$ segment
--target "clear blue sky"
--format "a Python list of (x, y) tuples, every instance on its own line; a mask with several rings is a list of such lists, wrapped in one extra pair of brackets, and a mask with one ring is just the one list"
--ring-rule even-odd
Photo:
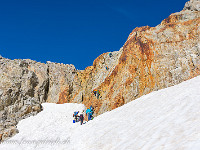
[(164, 19), (168, 17), (172, 13), (177, 12), (182, 10), (187, 0), (168, 0), (164, 1), (160, 0), (141, 0), (143, 1), (135, 0), (5, 0), (1, 0), (0, 9), (0, 54), (4, 57), (11, 59), (30, 59), (42, 62), (50, 61), (55, 62), (69, 64), (74, 64), (77, 69), (82, 69), (93, 64), (94, 59), (104, 52), (119, 50), (125, 42), (130, 32), (136, 27), (149, 25), (150, 26), (156, 26)]

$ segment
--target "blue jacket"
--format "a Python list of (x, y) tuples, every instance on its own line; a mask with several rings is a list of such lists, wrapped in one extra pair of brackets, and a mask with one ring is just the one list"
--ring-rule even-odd
[(87, 109), (86, 112), (86, 114), (92, 112), (91, 109)]

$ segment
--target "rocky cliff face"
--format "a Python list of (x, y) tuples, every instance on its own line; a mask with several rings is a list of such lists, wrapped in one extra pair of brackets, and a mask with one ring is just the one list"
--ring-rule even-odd
[[(17, 133), (16, 125), (20, 119), (36, 114), (42, 110), (41, 103), (45, 102), (60, 103), (67, 103), (71, 102), (82, 103), (88, 107), (92, 104), (95, 108), (95, 115), (97, 115), (116, 108), (141, 96), (150, 92), (171, 86), (194, 77), (200, 74), (200, 21), (199, 0), (192, 0), (186, 3), (183, 11), (172, 14), (167, 18), (161, 22), (161, 24), (155, 27), (151, 27), (147, 26), (134, 29), (123, 46), (119, 51), (104, 53), (94, 60), (93, 66), (88, 67), (84, 70), (80, 71), (75, 69), (74, 65), (67, 65), (48, 62), (46, 64), (40, 63), (30, 60), (11, 60), (0, 57), (0, 139), (3, 140)], [(92, 91), (96, 88), (100, 93), (99, 99)]]
[(49, 73), (49, 87), (48, 98), (46, 102), (56, 103), (59, 101), (59, 97), (60, 93), (65, 91), (67, 93), (65, 99), (71, 99), (72, 92), (74, 92), (73, 89), (72, 83), (75, 75), (76, 74), (76, 70), (74, 66), (75, 65), (68, 65), (56, 63), (47, 62), (47, 63), (49, 70), (48, 75)]
[(200, 0), (191, 0), (187, 2), (186, 2), (185, 6), (183, 10), (187, 10), (196, 11), (200, 11)]
[(35, 115), (42, 110), (41, 103), (46, 102), (57, 102), (59, 97), (59, 92), (63, 91), (65, 87), (70, 87), (73, 80), (73, 75), (75, 68), (73, 65), (66, 65), (53, 63), (49, 62), (46, 64), (41, 63), (30, 60), (11, 60), (0, 57), (0, 119), (1, 117), (0, 124), (0, 141), (5, 139), (17, 133), (18, 132), (16, 128), (17, 123), (22, 119), (27, 117), (31, 115)]
[[(199, 39), (200, 31), (200, 21), (199, 1), (192, 0), (187, 3), (183, 11), (172, 14), (167, 18), (161, 22), (161, 24), (155, 27), (151, 27), (147, 26), (134, 29), (130, 35), (122, 48), (119, 52), (114, 52), (112, 57), (109, 57), (109, 53), (103, 54), (96, 59), (91, 67), (86, 68), (84, 71), (78, 72), (74, 79), (73, 85), (75, 85), (74, 89), (76, 92), (71, 99), (65, 99), (62, 95), (59, 100), (61, 102), (83, 102), (87, 107), (92, 104), (95, 108), (95, 113), (99, 114), (116, 108), (145, 94), (147, 94), (155, 90), (157, 90), (171, 86), (194, 77), (200, 74), (200, 37)], [(101, 92), (99, 100), (91, 91), (97, 88)], [(63, 95), (66, 93), (62, 92), (59, 94)], [(109, 70), (106, 70), (106, 66), (108, 66)]]

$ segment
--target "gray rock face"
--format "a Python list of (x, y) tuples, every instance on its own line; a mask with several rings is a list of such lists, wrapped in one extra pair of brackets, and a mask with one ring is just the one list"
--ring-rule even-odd
[(185, 6), (183, 10), (189, 10), (196, 11), (200, 11), (200, 0), (191, 0), (187, 2), (186, 2)]
[[(72, 87), (74, 77), (76, 74), (76, 70), (74, 66), (74, 65), (63, 64), (55, 63), (49, 63), (48, 61), (49, 73), (49, 90), (47, 102), (54, 103), (58, 103), (60, 95), (60, 92), (66, 90), (66, 88), (73, 90)], [(68, 95), (70, 95), (69, 93)]]
[(41, 103), (46, 102), (58, 102), (58, 94), (61, 89), (62, 91), (62, 85), (66, 86), (71, 83), (71, 78), (73, 81), (72, 72), (77, 71), (73, 65), (66, 65), (51, 63), (46, 64), (26, 59), (27, 60), (14, 60), (6, 59), (0, 56), (0, 141), (6, 139), (11, 136), (12, 136), (18, 132), (16, 128), (17, 123), (21, 120), (32, 115), (35, 115), (42, 110)]

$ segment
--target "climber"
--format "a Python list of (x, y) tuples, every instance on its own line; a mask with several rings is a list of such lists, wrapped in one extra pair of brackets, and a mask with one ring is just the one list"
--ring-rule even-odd
[(99, 99), (100, 94), (100, 90), (98, 90), (97, 93), (97, 99)]
[(89, 107), (86, 111), (87, 117), (88, 117), (88, 121), (92, 119), (92, 116), (93, 112)]
[(93, 92), (96, 97), (97, 92), (96, 88), (95, 90), (94, 88)]
[(75, 112), (74, 111), (73, 117), (75, 118), (75, 122), (78, 122), (78, 115), (79, 111)]
[(87, 119), (88, 122), (89, 120), (89, 112), (92, 111), (88, 108), (86, 111)]
[(80, 115), (79, 117), (80, 119), (80, 123), (82, 126), (84, 118), (83, 113), (84, 115), (84, 109), (83, 111)]
[(112, 53), (110, 51), (109, 56), (112, 57)]
[(106, 70), (108, 70), (108, 67), (106, 65)]
[(88, 121), (93, 119), (93, 115), (92, 117), (93, 111), (90, 111), (88, 115)]

